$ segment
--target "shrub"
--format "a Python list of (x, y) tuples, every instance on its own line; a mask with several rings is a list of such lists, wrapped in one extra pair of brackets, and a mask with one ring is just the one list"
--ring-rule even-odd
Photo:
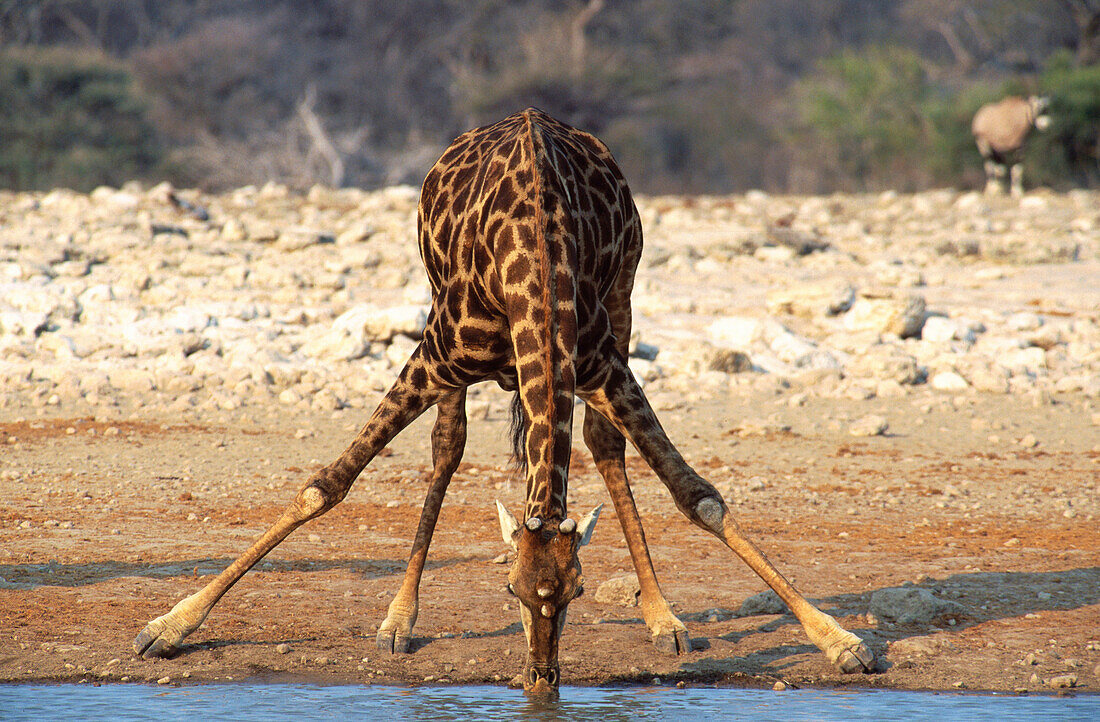
[(1035, 181), (1055, 186), (1076, 185), (1094, 186), (1100, 183), (1100, 64), (1080, 67), (1073, 65), (1072, 55), (1066, 51), (1053, 55), (1040, 79), (1041, 91), (1050, 97), (1051, 104), (1048, 112), (1051, 118), (1051, 125), (1046, 132), (1036, 134), (1028, 149), (1028, 173)]
[(147, 119), (147, 107), (124, 67), (95, 53), (56, 49), (11, 48), (0, 51), (0, 187), (21, 190), (65, 186), (84, 191), (103, 184), (119, 185), (127, 179), (146, 177), (157, 166), (160, 154), (153, 127)]

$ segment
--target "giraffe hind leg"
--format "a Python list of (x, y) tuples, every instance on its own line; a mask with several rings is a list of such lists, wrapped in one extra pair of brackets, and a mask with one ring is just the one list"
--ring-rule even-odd
[(694, 523), (717, 537), (760, 576), (783, 600), (802, 624), (810, 640), (824, 652), (830, 661), (846, 673), (873, 670), (875, 662), (874, 655), (859, 637), (846, 631), (829, 615), (817, 609), (778, 571), (756, 546), (741, 533), (720, 493), (688, 465), (662, 429), (646, 398), (621, 359), (617, 356), (606, 359), (604, 380), (597, 388), (584, 394), (585, 401), (602, 414), (630, 439), (642, 456), (670, 491), (679, 509)]
[(654, 644), (660, 651), (670, 654), (684, 654), (691, 650), (687, 627), (677, 618), (660, 590), (646, 541), (644, 531), (626, 475), (624, 454), (625, 440), (621, 433), (600, 414), (587, 406), (584, 421), (584, 440), (607, 487), (623, 530), (639, 582), (640, 590), (640, 604), (646, 623), (652, 634)]
[(432, 381), (420, 346), (403, 369), (396, 382), (354, 441), (335, 462), (314, 474), (279, 518), (255, 543), (200, 591), (182, 600), (167, 613), (149, 622), (134, 640), (134, 651), (145, 657), (169, 657), (175, 654), (183, 640), (200, 626), (219, 599), (253, 566), (292, 532), (307, 521), (321, 515), (341, 501), (366, 464), (395, 436), (447, 390)]
[(467, 422), (465, 410), (466, 391), (464, 387), (444, 397), (437, 404), (438, 414), (432, 433), (433, 470), (402, 586), (389, 606), (387, 616), (379, 628), (376, 639), (377, 648), (394, 653), (406, 653), (411, 651), (412, 630), (418, 615), (418, 590), (432, 536), (448, 485), (462, 458), (467, 436)]

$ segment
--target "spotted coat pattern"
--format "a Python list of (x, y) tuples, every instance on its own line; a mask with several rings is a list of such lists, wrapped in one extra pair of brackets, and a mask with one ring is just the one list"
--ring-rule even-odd
[(488, 379), (518, 393), (524, 416), (527, 488), (523, 525), (500, 506), (502, 532), (517, 552), (507, 586), (518, 599), (528, 647), (524, 684), (527, 689), (554, 688), (560, 678), (556, 651), (569, 602), (584, 590), (577, 550), (589, 540), (599, 509), (578, 522), (567, 518), (567, 482), (575, 395), (585, 401), (584, 438), (605, 481), (628, 544), (641, 587), (640, 607), (658, 648), (675, 654), (689, 651), (688, 633), (660, 592), (625, 470), (625, 438), (629, 438), (671, 493), (678, 508), (696, 525), (719, 538), (775, 590), (803, 624), (810, 639), (846, 672), (871, 668), (875, 658), (864, 644), (807, 601), (739, 530), (720, 494), (687, 464), (669, 440), (626, 364), (631, 319), (629, 299), (642, 247), (641, 225), (626, 183), (606, 147), (593, 136), (567, 126), (532, 108), (467, 133), (455, 140), (425, 177), (418, 214), (419, 245), (434, 295), (424, 337), (367, 423), (338, 459), (313, 474), (279, 519), (244, 553), (202, 589), (144, 627), (133, 648), (145, 657), (171, 656), (236, 581), (300, 525), (339, 504), (367, 463), (399, 432), (432, 404), (439, 410), (432, 434), (433, 471), (405, 577), (376, 636), (379, 648), (407, 653), (418, 611), (419, 583), (445, 491), (459, 464), (466, 441), (465, 388)]

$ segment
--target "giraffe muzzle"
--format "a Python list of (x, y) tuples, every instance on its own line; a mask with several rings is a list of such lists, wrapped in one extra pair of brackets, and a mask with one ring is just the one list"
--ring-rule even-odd
[(524, 685), (526, 690), (531, 692), (550, 691), (557, 689), (560, 681), (560, 672), (558, 666), (538, 666), (532, 665), (527, 668), (524, 677)]

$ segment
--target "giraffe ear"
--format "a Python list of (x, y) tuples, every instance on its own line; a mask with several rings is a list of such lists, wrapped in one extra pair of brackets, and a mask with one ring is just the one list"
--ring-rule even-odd
[(603, 505), (601, 504), (595, 508), (580, 520), (577, 526), (578, 547), (583, 546), (588, 544), (590, 540)]
[(502, 537), (506, 544), (509, 544), (514, 550), (518, 550), (514, 535), (518, 530), (520, 525), (516, 519), (504, 506), (498, 499), (496, 503)]

